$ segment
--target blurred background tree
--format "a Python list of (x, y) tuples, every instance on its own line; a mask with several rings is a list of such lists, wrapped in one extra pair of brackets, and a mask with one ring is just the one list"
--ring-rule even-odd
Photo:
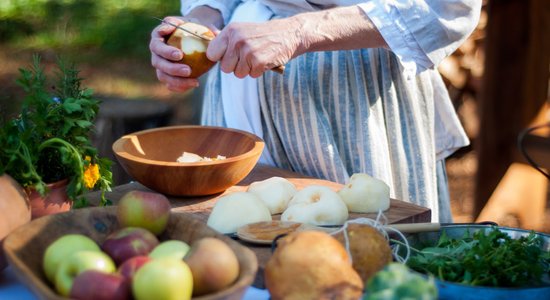
[(148, 46), (151, 31), (159, 22), (151, 17), (160, 17), (179, 14), (179, 1), (147, 0), (116, 1), (104, 0), (1, 0), (0, 6), (0, 79), (3, 83), (0, 89), (0, 112), (4, 117), (17, 111), (21, 91), (15, 84), (18, 68), (28, 66), (33, 53), (41, 54), (45, 63), (52, 65), (58, 56), (62, 56), (78, 65), (86, 85), (94, 90), (97, 96), (130, 99), (152, 99), (171, 102), (183, 99), (181, 94), (177, 95), (168, 92), (158, 83), (153, 69), (150, 65), (150, 57)]

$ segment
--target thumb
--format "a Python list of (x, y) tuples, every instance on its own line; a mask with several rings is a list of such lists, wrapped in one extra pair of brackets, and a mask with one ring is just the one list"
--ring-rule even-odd
[(215, 62), (219, 61), (224, 56), (225, 52), (227, 49), (227, 39), (224, 34), (217, 29), (213, 28), (211, 28), (213, 32), (216, 37), (209, 43), (206, 53), (207, 58), (212, 61)]

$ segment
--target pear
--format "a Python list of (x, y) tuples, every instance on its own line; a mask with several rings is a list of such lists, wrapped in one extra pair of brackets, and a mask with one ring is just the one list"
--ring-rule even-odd
[(214, 34), (208, 27), (198, 24), (190, 22), (186, 22), (178, 25), (200, 36), (204, 36), (204, 40), (180, 29), (176, 29), (169, 37), (166, 43), (171, 46), (178, 48), (183, 51), (183, 59), (177, 62), (187, 65), (191, 68), (191, 73), (189, 77), (196, 78), (207, 72), (214, 66), (215, 62), (209, 60), (206, 55), (206, 50), (210, 40), (214, 38)]
[(327, 233), (316, 231), (302, 231), (292, 233), (279, 240), (277, 248), (265, 267), (265, 284), (273, 300), (282, 299), (361, 299), (363, 292), (364, 284), (357, 272), (353, 269), (348, 254), (343, 245)]

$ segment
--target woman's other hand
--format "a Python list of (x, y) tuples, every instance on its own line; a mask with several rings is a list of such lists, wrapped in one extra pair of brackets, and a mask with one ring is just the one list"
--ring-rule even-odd
[(288, 18), (259, 23), (249, 23), (239, 22), (231, 23), (224, 28), (210, 44), (207, 50), (207, 57), (213, 61), (219, 61), (221, 70), (226, 73), (234, 73), (237, 77), (242, 78), (249, 76), (256, 78), (260, 76), (266, 71), (278, 66), (284, 65), (292, 58), (300, 54), (301, 37), (300, 24), (293, 19)]

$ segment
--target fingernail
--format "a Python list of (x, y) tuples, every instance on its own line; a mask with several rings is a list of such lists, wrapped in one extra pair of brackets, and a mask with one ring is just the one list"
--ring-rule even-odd
[(179, 51), (173, 51), (171, 55), (173, 59), (180, 60), (181, 58), (181, 52)]
[(186, 77), (190, 75), (191, 71), (189, 67), (182, 67), (180, 70), (182, 76), (186, 76)]

